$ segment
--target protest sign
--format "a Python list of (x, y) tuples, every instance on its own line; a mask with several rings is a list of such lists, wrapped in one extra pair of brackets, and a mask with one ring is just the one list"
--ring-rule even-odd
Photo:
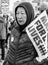
[[(26, 27), (26, 31), (31, 41), (32, 43), (33, 41), (33, 44), (38, 54), (39, 58), (38, 62), (39, 60), (40, 62), (44, 59), (47, 58), (48, 54), (47, 56), (47, 27), (44, 22), (46, 21), (47, 23), (47, 15), (45, 10), (43, 13), (42, 13), (33, 21)], [(44, 18), (45, 16), (45, 20)]]
[(40, 15), (40, 19), (46, 28), (48, 32), (48, 17), (46, 11), (45, 11)]

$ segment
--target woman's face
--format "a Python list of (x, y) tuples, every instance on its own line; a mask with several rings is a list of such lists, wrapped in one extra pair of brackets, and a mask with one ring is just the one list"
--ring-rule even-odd
[(27, 16), (25, 11), (24, 8), (20, 7), (17, 9), (16, 15), (18, 23), (21, 25), (25, 24), (27, 19)]

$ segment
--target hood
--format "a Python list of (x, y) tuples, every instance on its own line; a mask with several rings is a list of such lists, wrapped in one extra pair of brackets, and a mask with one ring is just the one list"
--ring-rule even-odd
[[(28, 24), (29, 26), (30, 22), (34, 20), (34, 10), (31, 4), (32, 3), (26, 2), (24, 2), (20, 4), (15, 8), (15, 14), (16, 12), (19, 7), (23, 7), (24, 8), (27, 15), (27, 20), (25, 24), (23, 25), (21, 25), (17, 24), (19, 25), (21, 32)], [(18, 24), (17, 18), (16, 19), (16, 20)], [(16, 17), (16, 14), (15, 15)]]

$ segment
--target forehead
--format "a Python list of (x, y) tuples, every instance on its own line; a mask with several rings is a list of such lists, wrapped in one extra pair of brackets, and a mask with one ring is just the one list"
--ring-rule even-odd
[(17, 12), (25, 12), (25, 9), (22, 7), (18, 7)]

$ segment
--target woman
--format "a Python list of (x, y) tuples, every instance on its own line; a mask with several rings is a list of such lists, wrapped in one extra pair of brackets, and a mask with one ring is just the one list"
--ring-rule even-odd
[(36, 61), (36, 57), (38, 56), (36, 51), (34, 47), (27, 34), (25, 30), (26, 26), (30, 24), (34, 19), (34, 12), (33, 8), (31, 4), (27, 2), (26, 2), (19, 4), (15, 9), (15, 13), (16, 23), (17, 21), (16, 27), (15, 25), (11, 33), (11, 35), (10, 44), (9, 42), (10, 46), (9, 44), (9, 50), (7, 54), (7, 57), (5, 58), (4, 65), (36, 65), (41, 64)]
[(6, 40), (6, 27), (4, 22), (5, 22), (4, 18), (0, 16), (0, 44), (2, 52), (2, 56), (1, 59), (4, 60), (5, 54), (5, 48), (4, 48)]

